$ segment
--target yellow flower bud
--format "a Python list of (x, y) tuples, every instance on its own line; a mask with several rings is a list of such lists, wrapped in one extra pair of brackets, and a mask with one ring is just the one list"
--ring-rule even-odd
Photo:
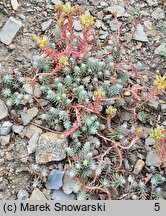
[(55, 7), (56, 12), (62, 12), (64, 7), (62, 4), (57, 4)]
[(75, 8), (71, 6), (70, 2), (68, 3), (63, 7), (63, 11), (66, 15), (70, 16), (74, 13), (75, 9)]
[(62, 55), (59, 60), (59, 64), (62, 66), (66, 66), (70, 63), (68, 63), (68, 58), (64, 55)]
[(155, 85), (159, 91), (165, 90), (166, 88), (166, 76), (161, 77), (163, 76), (157, 76), (154, 82)]
[(80, 18), (80, 22), (84, 29), (87, 30), (91, 28), (94, 22), (94, 21), (93, 17), (89, 14), (87, 15), (82, 15)]
[(163, 128), (162, 130), (162, 128), (158, 126), (158, 127), (152, 130), (151, 129), (150, 137), (154, 139), (154, 140), (158, 142), (159, 141), (163, 138), (164, 138)]
[(109, 117), (114, 117), (116, 115), (117, 109), (112, 106), (109, 106), (106, 110), (106, 115), (111, 116)]
[(105, 92), (99, 89), (95, 91), (94, 92), (94, 97), (101, 98), (105, 96)]
[(36, 43), (41, 47), (39, 48), (45, 48), (48, 44), (47, 38), (45, 36), (41, 39), (39, 39), (41, 38), (36, 35), (34, 35), (33, 38)]

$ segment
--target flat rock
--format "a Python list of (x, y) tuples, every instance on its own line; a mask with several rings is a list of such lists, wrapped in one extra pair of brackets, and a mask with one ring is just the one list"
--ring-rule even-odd
[(148, 152), (146, 159), (146, 164), (147, 166), (151, 166), (160, 167), (161, 163), (161, 161), (159, 157), (155, 151), (154, 150), (150, 150), (152, 151)]
[(18, 1), (16, 0), (11, 0), (11, 3), (13, 10), (17, 10), (19, 6)]
[(37, 107), (33, 107), (27, 110), (27, 114), (31, 116), (33, 118), (37, 116), (38, 112), (39, 111)]
[(0, 127), (0, 135), (4, 136), (10, 133), (10, 129), (11, 131), (10, 127)]
[(21, 118), (23, 122), (24, 127), (25, 126), (29, 124), (33, 118), (32, 116), (24, 112), (21, 112)]
[(48, 180), (46, 186), (47, 189), (55, 189), (57, 190), (61, 188), (63, 183), (63, 181), (64, 171), (61, 171), (53, 169), (48, 176)]
[(35, 188), (32, 193), (29, 199), (30, 200), (47, 200), (47, 199), (43, 193), (37, 188)]
[(50, 20), (44, 22), (41, 24), (42, 30), (42, 31), (46, 31), (48, 29), (52, 22), (52, 19), (48, 19)]
[(11, 44), (16, 34), (22, 26), (22, 23), (14, 18), (15, 17), (10, 17), (7, 21), (3, 28), (2, 29), (0, 33), (0, 41), (5, 44), (8, 45), (10, 45), (10, 42)]
[(153, 138), (149, 137), (145, 139), (145, 145), (150, 146), (156, 145), (155, 144), (155, 140)]
[(143, 69), (143, 64), (140, 62), (138, 62), (134, 65), (135, 67), (138, 71), (142, 71)]
[(39, 138), (39, 133), (37, 132), (35, 132), (32, 136), (28, 142), (28, 147), (27, 145), (28, 153), (29, 154), (31, 154), (35, 152), (36, 150), (37, 142)]
[(68, 145), (68, 143), (67, 139), (65, 139), (61, 138), (62, 133), (56, 133), (46, 132), (48, 133), (41, 134), (41, 135), (38, 142), (36, 150), (36, 163), (40, 163), (41, 164), (46, 163), (52, 161), (60, 161), (66, 158), (66, 149)]
[(55, 5), (62, 4), (62, 1), (58, 0), (51, 0), (51, 2)]
[(133, 172), (133, 173), (137, 175), (138, 174), (141, 172), (145, 164), (145, 162), (144, 161), (139, 159), (135, 165)]
[(135, 34), (133, 39), (139, 41), (144, 42), (148, 42), (148, 39), (144, 31), (144, 29), (142, 25), (140, 24), (138, 24), (136, 30)]
[(158, 4), (158, 0), (146, 0), (149, 6), (154, 6)]
[(36, 132), (40, 135), (42, 133), (42, 129), (41, 129), (38, 127), (34, 125), (30, 125), (27, 129), (25, 135), (29, 140), (35, 132), (36, 134)]
[(128, 121), (132, 119), (132, 113), (131, 112), (123, 111), (121, 113), (121, 119), (124, 121)]
[(8, 143), (9, 145), (10, 139), (10, 134), (9, 134), (5, 136), (0, 136), (0, 144), (3, 146), (7, 145)]
[(161, 104), (161, 112), (164, 113), (166, 112), (166, 104)]
[(5, 121), (1, 127), (0, 125), (0, 135), (6, 135), (10, 133), (12, 125), (14, 125), (9, 121)]
[(72, 177), (70, 177), (66, 172), (63, 179), (63, 184), (62, 188), (64, 193), (67, 194), (71, 194), (73, 191), (73, 187), (74, 181)]
[(113, 20), (109, 23), (111, 31), (115, 32), (116, 31), (118, 30), (116, 21), (114, 20)]
[[(26, 93), (32, 95), (33, 94), (33, 90), (32, 86), (28, 83), (24, 84), (22, 88), (23, 88)], [(41, 96), (41, 91), (39, 87), (40, 87), (39, 84), (36, 84), (34, 87), (34, 96), (38, 98)]]
[(3, 100), (0, 99), (0, 120), (1, 120), (8, 116), (8, 111), (7, 107), (3, 101)]
[(106, 9), (106, 11), (112, 13), (113, 11), (117, 11), (117, 17), (123, 17), (125, 15), (125, 11), (124, 7), (117, 5), (113, 5), (115, 6), (111, 6)]
[(166, 54), (166, 44), (164, 43), (163, 43), (158, 47), (156, 48), (154, 52), (156, 53), (154, 54), (159, 54), (163, 52), (165, 52)]
[(52, 195), (52, 199), (55, 200), (65, 200), (63, 201), (70, 200), (76, 200), (76, 195), (74, 194), (73, 193), (68, 195), (66, 194), (61, 190), (56, 190), (58, 191), (54, 191)]
[(159, 103), (157, 100), (152, 98), (152, 100), (151, 98), (148, 102), (148, 106), (153, 109), (156, 110), (158, 109)]
[(22, 189), (20, 189), (17, 195), (18, 200), (27, 200), (29, 196), (28, 192), (26, 190)]
[(159, 20), (166, 18), (165, 17), (164, 10), (160, 8), (158, 8), (154, 10), (151, 15), (152, 17), (153, 18)]
[(19, 134), (23, 131), (24, 127), (25, 126), (19, 125), (13, 125), (12, 128), (13, 132), (17, 134)]

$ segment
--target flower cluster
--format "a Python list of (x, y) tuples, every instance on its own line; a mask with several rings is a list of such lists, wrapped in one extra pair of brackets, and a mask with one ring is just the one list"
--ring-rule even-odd
[(110, 115), (108, 116), (113, 117), (116, 115), (117, 109), (112, 106), (109, 106), (106, 110), (106, 115)]
[(80, 18), (80, 22), (83, 27), (84, 30), (88, 30), (89, 29), (93, 26), (94, 22), (94, 21), (93, 17), (89, 14), (85, 15), (82, 15)]
[(150, 136), (152, 138), (157, 142), (161, 140), (164, 136), (163, 129), (162, 128), (158, 126), (158, 127), (152, 130)]
[(33, 38), (36, 43), (41, 47), (39, 48), (45, 48), (48, 44), (47, 38), (44, 36), (42, 39), (36, 35), (34, 35)]
[(163, 76), (157, 76), (154, 82), (155, 85), (159, 91), (165, 90), (166, 88), (166, 76), (161, 77)]

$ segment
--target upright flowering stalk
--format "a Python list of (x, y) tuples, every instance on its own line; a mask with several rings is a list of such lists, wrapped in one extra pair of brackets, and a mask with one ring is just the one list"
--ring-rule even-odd
[(153, 88), (148, 96), (145, 101), (146, 102), (150, 99), (154, 97), (159, 94), (160, 94), (166, 90), (166, 76), (157, 76), (155, 80), (154, 81), (154, 86), (155, 84), (154, 88)]
[(111, 118), (112, 118), (116, 115), (117, 109), (112, 106), (109, 106), (106, 110), (107, 125), (108, 130), (111, 130)]
[(165, 132), (166, 132), (163, 128), (158, 126), (158, 127), (152, 130), (151, 131), (150, 137), (154, 139), (156, 143), (156, 147), (157, 151), (161, 158), (161, 162), (162, 161), (165, 168), (166, 168), (166, 137)]

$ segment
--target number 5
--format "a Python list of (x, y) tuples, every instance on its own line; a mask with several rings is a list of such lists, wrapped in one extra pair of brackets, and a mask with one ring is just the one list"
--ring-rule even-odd
[(155, 211), (159, 211), (160, 209), (160, 203), (155, 203), (155, 208), (154, 209)]

